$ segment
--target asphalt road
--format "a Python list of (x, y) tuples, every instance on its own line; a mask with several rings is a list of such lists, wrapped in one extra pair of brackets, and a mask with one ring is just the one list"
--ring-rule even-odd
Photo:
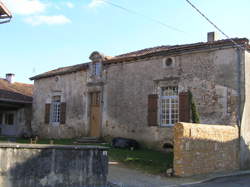
[(250, 187), (250, 174), (246, 174), (248, 175), (243, 175), (231, 177), (226, 177), (220, 178), (203, 183), (199, 184), (189, 185), (181, 185), (179, 186), (192, 187)]

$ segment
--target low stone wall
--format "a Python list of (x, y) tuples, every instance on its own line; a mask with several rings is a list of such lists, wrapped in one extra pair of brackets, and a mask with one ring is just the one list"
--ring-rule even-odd
[(177, 123), (174, 128), (174, 171), (176, 176), (191, 176), (193, 175), (227, 171), (235, 170), (239, 169), (239, 151), (238, 128), (235, 126), (213, 125), (198, 124), (184, 123)]
[(19, 144), (0, 144), (0, 186), (3, 187), (103, 187), (107, 186), (108, 160), (107, 151), (105, 147), (91, 146), (73, 146), (41, 145)]

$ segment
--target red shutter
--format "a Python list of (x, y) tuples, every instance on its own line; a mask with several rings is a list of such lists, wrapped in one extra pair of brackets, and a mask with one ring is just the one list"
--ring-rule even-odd
[(189, 96), (188, 92), (181, 92), (183, 93), (179, 93), (179, 121), (182, 122), (190, 122), (190, 107)]
[(45, 124), (49, 124), (50, 120), (50, 104), (45, 104)]
[(157, 121), (158, 111), (157, 113), (158, 109), (158, 95), (156, 94), (151, 94), (149, 95), (148, 96), (148, 126), (156, 126), (158, 125)]
[(60, 118), (60, 124), (65, 124), (66, 120), (66, 103), (64, 102), (62, 103), (61, 103)]

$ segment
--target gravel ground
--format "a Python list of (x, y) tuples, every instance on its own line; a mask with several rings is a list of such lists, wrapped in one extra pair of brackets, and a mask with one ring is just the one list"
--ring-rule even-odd
[[(117, 184), (113, 186), (126, 187), (164, 187), (179, 184), (182, 179), (173, 177), (164, 177), (146, 174), (139, 171), (126, 168), (122, 167), (118, 165), (109, 165), (109, 172), (108, 181), (114, 184)], [(188, 180), (187, 182), (193, 182), (189, 180)]]

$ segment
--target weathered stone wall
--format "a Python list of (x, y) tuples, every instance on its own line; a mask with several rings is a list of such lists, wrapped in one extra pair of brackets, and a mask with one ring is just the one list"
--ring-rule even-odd
[(177, 123), (174, 128), (174, 171), (175, 175), (180, 176), (191, 176), (193, 175), (227, 171), (235, 170), (239, 169), (239, 149), (238, 130), (237, 126), (211, 125), (200, 124), (182, 123)]
[(0, 179), (0, 186), (3, 187), (103, 187), (107, 186), (108, 160), (107, 151), (104, 147), (86, 146), (56, 146), (46, 145), (4, 144), (0, 144), (0, 164), (1, 168)]
[[(88, 132), (88, 126), (86, 120), (87, 116), (86, 107), (87, 96), (86, 91), (86, 81), (87, 77), (85, 71), (78, 71), (78, 72), (36, 80), (34, 83), (33, 106), (33, 113), (32, 126), (33, 134), (37, 134), (41, 137), (52, 138), (71, 138), (75, 137), (86, 136)], [(66, 103), (66, 123), (58, 125), (45, 124), (45, 104), (51, 102), (51, 99), (54, 93), (60, 94), (62, 101)]]
[(33, 106), (30, 105), (26, 106), (22, 108), (17, 111), (17, 136), (30, 135), (31, 135), (32, 131), (31, 130), (32, 111), (32, 107)]
[[(243, 67), (244, 67), (242, 74), (244, 74), (244, 78), (242, 81), (244, 84), (245, 89), (243, 89), (245, 93), (241, 93), (244, 95), (244, 99), (241, 106), (243, 110), (242, 116), (241, 127), (241, 147), (240, 151), (241, 167), (243, 169), (249, 169), (250, 167), (250, 70), (250, 54), (249, 52), (245, 52), (243, 61), (244, 61)], [(245, 58), (245, 62), (244, 60)]]
[[(107, 79), (104, 89), (103, 125), (103, 135), (119, 136), (133, 138), (148, 144), (153, 144), (159, 146), (167, 142), (172, 142), (173, 134), (172, 127), (147, 127), (147, 113), (148, 95), (154, 93), (159, 93), (161, 86), (175, 85), (179, 87), (179, 92), (191, 89), (201, 119), (201, 123), (212, 124), (236, 124), (237, 78), (237, 66), (236, 62), (237, 58), (235, 49), (228, 48), (228, 49), (215, 49), (178, 54), (167, 56), (154, 57), (149, 59), (141, 60), (134, 62), (127, 62), (111, 65), (106, 68)], [(170, 67), (164, 67), (163, 59), (167, 57), (174, 57), (174, 64)]]

